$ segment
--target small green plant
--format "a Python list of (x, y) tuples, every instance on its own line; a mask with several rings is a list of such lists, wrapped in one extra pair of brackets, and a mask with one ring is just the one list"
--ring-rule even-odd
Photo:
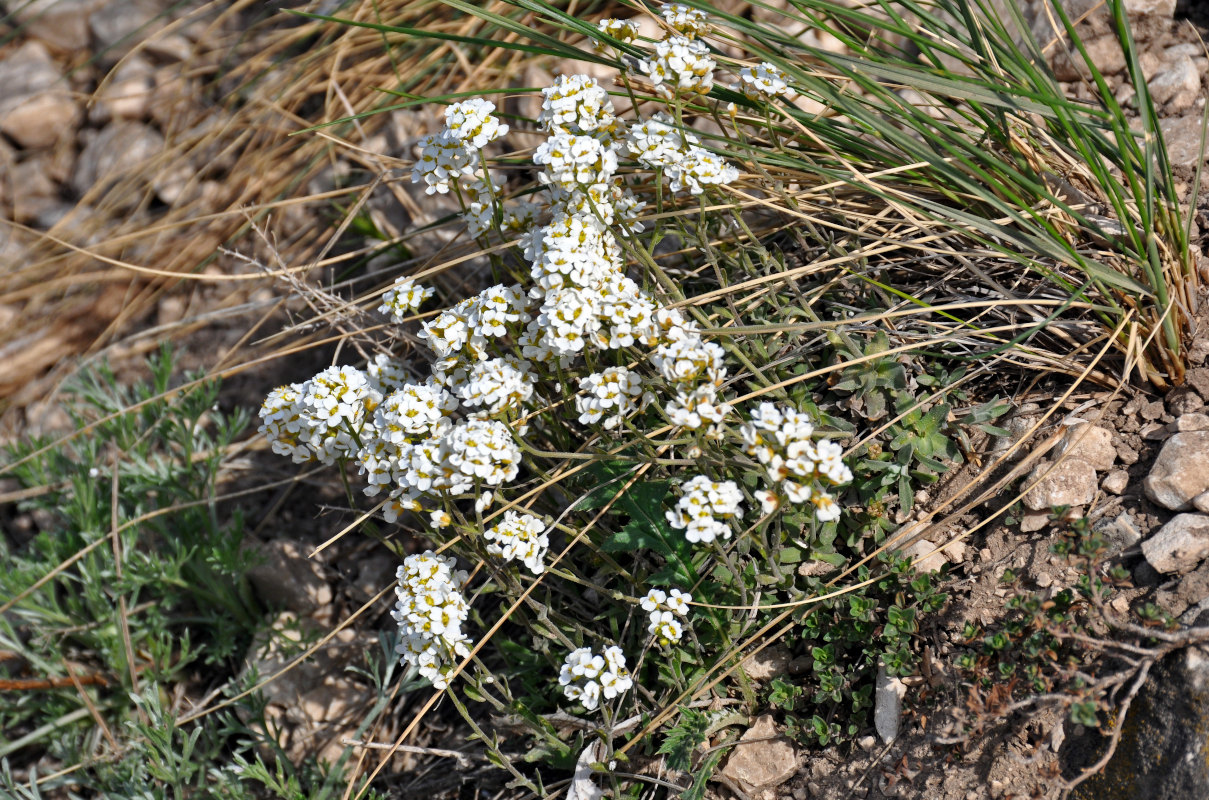
[[(6, 475), (17, 480), (27, 495), (18, 508), (36, 526), (23, 542), (0, 536), (0, 650), (5, 702), (0, 706), (1, 795), (25, 798), (61, 789), (117, 799), (198, 797), (252, 800), (257, 781), (291, 800), (304, 795), (284, 793), (287, 786), (306, 786), (308, 799), (337, 796), (345, 781), (339, 770), (316, 781), (317, 764), (294, 765), (264, 732), (263, 706), (257, 693), (192, 723), (182, 723), (178, 697), (224, 689), (235, 695), (245, 652), (266, 623), (245, 575), (257, 561), (245, 547), (240, 509), (220, 506), (219, 483), (228, 448), (247, 427), (248, 413), (219, 411), (219, 382), (196, 375), (177, 376), (168, 347), (148, 361), (149, 381), (122, 387), (105, 364), (82, 372), (66, 385), (62, 404), (76, 427), (75, 435), (21, 442), (6, 453)], [(265, 766), (259, 748), (276, 752), (272, 767)], [(280, 787), (271, 780), (282, 773), (288, 776)]]

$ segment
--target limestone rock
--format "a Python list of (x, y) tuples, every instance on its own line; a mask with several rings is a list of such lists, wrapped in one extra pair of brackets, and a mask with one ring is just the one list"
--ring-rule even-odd
[(1209, 514), (1209, 490), (1199, 495), (1192, 501), (1194, 508), (1203, 513)]
[(950, 543), (942, 547), (926, 539), (920, 539), (902, 550), (903, 556), (912, 560), (921, 559), (914, 567), (918, 573), (925, 573), (937, 571), (950, 562), (959, 562), (963, 559), (965, 550), (964, 543), (959, 540)]
[(1048, 511), (1036, 511), (1032, 512), (1027, 512), (1022, 515), (1020, 521), (1020, 529), (1022, 533), (1030, 533), (1042, 530), (1049, 526), (1050, 522), (1050, 516)]
[(1175, 434), (1165, 442), (1144, 483), (1144, 490), (1149, 498), (1163, 507), (1177, 511), (1189, 510), (1193, 498), (1209, 489), (1209, 431), (1190, 431)]
[[(1209, 761), (1204, 757), (1209, 745), (1209, 662), (1203, 648), (1191, 647), (1159, 661), (1133, 702), (1124, 723), (1118, 747), (1105, 768), (1076, 789), (1072, 796), (1076, 800), (1112, 800), (1130, 798), (1161, 800), (1179, 800), (1209, 797)], [(1083, 768), (1095, 762), (1103, 752), (1103, 743), (1094, 734), (1087, 737), (1068, 737), (1061, 760), (1073, 768)]]
[(1094, 499), (1097, 488), (1096, 470), (1088, 462), (1073, 458), (1065, 458), (1055, 466), (1051, 461), (1041, 461), (1027, 480), (1029, 485), (1036, 483), (1023, 498), (1026, 508), (1035, 511), (1047, 510), (1055, 506), (1072, 506), (1087, 505)]
[(1174, 422), (1172, 426), (1175, 432), (1185, 432), (1209, 430), (1209, 414), (1199, 413), (1187, 413), (1182, 415)]
[(113, 64), (136, 43), (164, 27), (166, 20), (161, 7), (153, 0), (110, 0), (89, 15), (88, 24), (93, 37), (97, 56), (105, 63)]
[[(1193, 112), (1183, 116), (1162, 118), (1159, 124), (1167, 147), (1169, 159), (1175, 167), (1195, 167), (1200, 156), (1201, 114)], [(1205, 392), (1198, 390), (1202, 397), (1206, 396)]]
[(1209, 400), (1209, 368), (1203, 367), (1199, 367), (1188, 371), (1186, 375), (1186, 381), (1187, 385), (1192, 387), (1203, 399)]
[(1175, 15), (1176, 0), (1125, 0), (1124, 5), (1126, 13), (1130, 16), (1152, 16), (1170, 19)]
[(1201, 85), (1201, 72), (1190, 56), (1182, 55), (1147, 83), (1148, 87), (1156, 104), (1168, 104), (1169, 110), (1178, 112), (1189, 108), (1200, 93)]
[(1085, 461), (1098, 471), (1106, 471), (1111, 469), (1116, 458), (1116, 451), (1112, 443), (1112, 433), (1107, 429), (1086, 423), (1080, 423), (1069, 428), (1060, 445), (1059, 455), (1069, 459), (1075, 459)]
[[(85, 146), (80, 156), (72, 181), (73, 187), (78, 194), (83, 195), (100, 184), (132, 177), (149, 161), (161, 153), (164, 146), (164, 139), (161, 134), (143, 123), (120, 120), (109, 124)], [(131, 203), (137, 202), (137, 197), (131, 196)]]
[(88, 23), (88, 15), (101, 4), (101, 0), (18, 0), (8, 6), (14, 22), (21, 25), (24, 35), (38, 40), (56, 49), (72, 53), (86, 49), (90, 42)]
[(1129, 477), (1127, 472), (1123, 470), (1114, 470), (1105, 477), (1101, 485), (1105, 492), (1116, 495), (1122, 494), (1128, 486)]
[(745, 792), (755, 792), (779, 786), (793, 776), (797, 772), (799, 761), (797, 750), (787, 738), (780, 736), (772, 716), (766, 714), (758, 718), (753, 726), (742, 736), (723, 766), (720, 773), (738, 784)]
[(118, 65), (97, 92), (95, 104), (90, 112), (90, 120), (95, 124), (102, 125), (115, 118), (126, 119), (143, 119), (147, 117), (152, 92), (155, 86), (154, 69), (148, 60), (139, 55), (133, 55)]
[(71, 134), (79, 112), (60, 71), (43, 44), (30, 40), (0, 62), (0, 129), (24, 148), (38, 148), (51, 146), (64, 134)]
[(1209, 555), (1209, 516), (1192, 513), (1184, 513), (1176, 516), (1142, 544), (1143, 556), (1159, 573), (1182, 573), (1190, 571)]
[(889, 675), (884, 665), (880, 665), (876, 681), (874, 700), (874, 718), (875, 728), (882, 741), (887, 744), (898, 736), (901, 722), (902, 704), (907, 689), (900, 679)]
[(1102, 519), (1094, 525), (1094, 531), (1108, 543), (1108, 555), (1113, 556), (1125, 550), (1138, 544), (1142, 539), (1142, 534), (1129, 512), (1123, 512), (1112, 519)]
[(787, 675), (789, 671), (789, 665), (792, 660), (792, 655), (784, 645), (778, 644), (768, 647), (744, 659), (740, 666), (751, 680), (764, 681), (774, 678)]
[(1114, 35), (1106, 35), (1093, 40), (1085, 44), (1089, 59), (1099, 72), (1106, 76), (1115, 74), (1124, 70), (1126, 65), (1124, 54), (1121, 46)]
[(1186, 385), (1171, 390), (1165, 399), (1166, 406), (1169, 412), (1176, 416), (1201, 411), (1205, 405), (1204, 401), (1192, 387)]
[(318, 563), (307, 557), (298, 543), (286, 540), (274, 540), (260, 546), (257, 550), (265, 562), (250, 569), (247, 576), (263, 601), (271, 606), (302, 614), (308, 614), (329, 604), (332, 599), (332, 592)]

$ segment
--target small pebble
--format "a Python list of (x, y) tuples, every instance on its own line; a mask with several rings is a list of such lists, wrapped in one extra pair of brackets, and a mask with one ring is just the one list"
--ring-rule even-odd
[(1128, 486), (1129, 477), (1127, 472), (1123, 470), (1115, 470), (1107, 475), (1103, 480), (1101, 485), (1104, 491), (1116, 495), (1122, 495)]

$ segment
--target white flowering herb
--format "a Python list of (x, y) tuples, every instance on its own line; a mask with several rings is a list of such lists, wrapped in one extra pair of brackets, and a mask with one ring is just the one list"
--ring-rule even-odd
[(747, 453), (755, 457), (765, 467), (767, 477), (772, 487), (760, 498), (766, 514), (779, 506), (781, 498), (795, 504), (810, 503), (814, 508), (816, 518), (821, 521), (831, 521), (839, 518), (840, 508), (829, 490), (852, 481), (852, 473), (842, 460), (842, 448), (827, 439), (813, 440), (814, 427), (806, 415), (788, 406), (763, 401), (750, 415), (750, 421), (741, 426), (741, 431)]
[(672, 3), (665, 6), (661, 12), (661, 16), (667, 24), (679, 33), (689, 38), (698, 38), (706, 35), (710, 29), (709, 17), (704, 11), (677, 3)]
[(545, 523), (533, 516), (509, 510), (505, 514), (503, 520), (483, 533), (484, 537), (489, 543), (487, 548), (490, 553), (508, 561), (519, 560), (535, 575), (541, 574), (545, 568), (544, 561), (549, 545)]
[(679, 643), (685, 631), (683, 619), (687, 616), (689, 605), (692, 601), (692, 595), (674, 588), (667, 592), (653, 587), (641, 600), (641, 607), (648, 612), (650, 622), (648, 631), (659, 645), (664, 647)]
[(717, 66), (707, 45), (702, 40), (673, 35), (655, 45), (654, 57), (642, 60), (639, 65), (640, 70), (647, 76), (660, 96), (670, 99), (679, 94), (708, 94), (713, 86), (714, 72)]
[(382, 302), (378, 309), (382, 313), (389, 315), (394, 322), (401, 323), (403, 319), (418, 310), (424, 301), (433, 295), (435, 290), (430, 287), (418, 286), (411, 278), (400, 278), (383, 294)]
[(501, 124), (493, 114), (495, 107), (493, 103), (480, 98), (474, 98), (452, 104), (445, 109), (446, 130), (451, 137), (471, 148), (480, 149), (508, 133), (509, 127)]
[(609, 646), (600, 654), (595, 654), (590, 647), (579, 648), (568, 654), (559, 674), (559, 682), (567, 699), (578, 702), (590, 711), (596, 709), (602, 699), (611, 700), (633, 687), (633, 681), (627, 668), (624, 654), (618, 646)]
[(783, 72), (774, 65), (768, 62), (763, 62), (755, 67), (745, 67), (740, 70), (741, 89), (745, 95), (754, 100), (766, 100), (787, 94), (789, 87)]
[(667, 520), (673, 528), (684, 530), (686, 539), (693, 543), (709, 543), (719, 538), (728, 540), (732, 533), (730, 521), (743, 516), (742, 504), (743, 496), (737, 484), (732, 481), (713, 481), (701, 474), (683, 483), (679, 488), (680, 496), (674, 508), (666, 513)]
[(461, 659), (468, 656), (470, 641), (461, 628), (469, 613), (469, 607), (461, 591), (467, 581), (467, 573), (456, 569), (455, 559), (428, 551), (407, 557), (398, 569), (396, 590), (397, 602), (391, 614), (399, 625), (401, 640), (396, 649), (404, 664), (414, 667), (438, 689), (446, 688), (451, 673)]

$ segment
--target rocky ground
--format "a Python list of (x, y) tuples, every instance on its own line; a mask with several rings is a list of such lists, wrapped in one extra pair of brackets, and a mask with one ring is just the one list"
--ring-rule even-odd
[[(868, 732), (850, 757), (805, 752), (779, 735), (772, 716), (759, 718), (722, 767), (722, 790), (741, 798), (931, 797), (939, 800), (1053, 796), (1059, 779), (1091, 761), (1104, 745), (1060, 715), (1017, 713), (976, 743), (937, 746), (939, 707), (959, 696), (951, 662), (967, 622), (991, 625), (1004, 604), (1006, 569), (1031, 591), (1055, 592), (1075, 579), (1068, 562), (1049, 553), (1057, 528), (1048, 511), (1058, 504), (1087, 519), (1111, 544), (1111, 559), (1130, 571), (1133, 585), (1116, 594), (1110, 609), (1121, 616), (1150, 601), (1185, 624), (1198, 623), (1209, 606), (1209, 342), (1204, 326), (1193, 343), (1188, 383), (1162, 398), (1136, 390), (1077, 392), (1048, 420), (1040, 420), (1062, 386), (1043, 386), (1018, 399), (1010, 440), (987, 444), (990, 460), (1022, 443), (1004, 462), (1021, 473), (999, 496), (950, 520), (910, 547), (934, 569), (947, 562), (953, 579), (949, 615), (930, 632), (933, 675), (915, 682), (882, 681), (878, 728)], [(201, 216), (229, 207), (234, 156), (210, 134), (232, 120), (213, 79), (227, 67), (210, 40), (239, 30), (239, 5), (135, 0), (9, 0), (0, 65), (0, 218), (16, 224), (0, 227), (0, 269), (16, 277), (36, 252), (39, 232), (86, 245), (114, 234), (96, 221), (120, 216), (144, 227), (184, 215)], [(271, 289), (255, 283), (157, 291), (133, 321), (122, 315), (133, 294), (129, 284), (94, 283), (64, 306), (53, 339), (14, 335), (14, 323), (30, 316), (19, 294), (0, 304), (7, 331), (0, 352), (11, 366), (0, 388), (25, 415), (9, 428), (54, 431), (53, 407), (32, 402), (59, 361), (93, 349), (96, 339), (117, 322), (176, 336), (178, 323), (245, 307), (250, 316), (228, 315), (220, 325), (198, 326), (187, 346), (207, 355), (235, 344), (247, 324), (276, 300)], [(253, 577), (265, 602), (281, 610), (272, 627), (301, 640), (346, 618), (390, 584), (392, 569), (376, 543), (338, 543), (312, 559), (306, 556), (326, 536), (341, 498), (324, 485), (296, 484), (266, 499), (264, 516), (251, 525), (267, 562)], [(1204, 719), (1209, 719), (1209, 661), (1193, 647), (1157, 663), (1103, 778), (1084, 783), (1079, 792), (1102, 799), (1209, 796)], [(1129, 0), (1148, 86), (1160, 108), (1163, 129), (1185, 202), (1201, 199), (1193, 237), (1209, 227), (1208, 174), (1194, 187), (1209, 78), (1209, 58), (1201, 41), (1209, 15), (1203, 4), (1162, 0)], [(378, 617), (349, 627), (267, 691), (270, 718), (283, 726), (287, 753), (334, 757), (356, 730), (371, 690), (364, 679), (344, 669), (378, 649)], [(479, 778), (478, 762), (451, 778), (443, 762), (420, 753), (401, 753), (392, 765), (413, 793), (450, 791)], [(1122, 60), (1102, 17), (1093, 14), (1084, 24), (1087, 48), (1123, 106), (1133, 103)], [(1055, 47), (1054, 70), (1075, 98), (1089, 98), (1086, 76)], [(232, 382), (226, 402), (255, 406), (271, 380), (263, 376)], [(460, 742), (463, 732), (438, 720), (411, 742), (420, 748)], [(248, 667), (266, 675), (289, 661), (279, 645), (265, 645), (249, 655)], [(333, 188), (348, 163), (311, 175), (313, 190)], [(265, 475), (285, 468), (253, 452), (242, 468)], [(251, 271), (246, 262), (227, 256), (213, 275)], [(396, 227), (415, 223), (423, 209), (390, 210)], [(320, 219), (305, 215), (287, 220), (282, 236)], [(111, 356), (135, 359), (157, 336)], [(770, 670), (789, 670), (793, 659), (773, 653)], [(414, 137), (416, 130), (391, 133), (392, 148)], [(161, 248), (181, 248), (168, 229)], [(303, 505), (294, 486), (313, 493)]]

